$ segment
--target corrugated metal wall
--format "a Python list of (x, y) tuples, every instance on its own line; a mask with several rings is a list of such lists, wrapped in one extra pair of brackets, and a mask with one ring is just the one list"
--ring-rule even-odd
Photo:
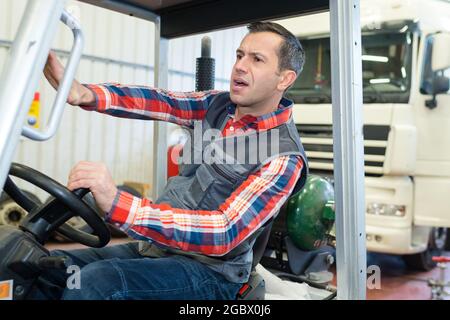
[[(68, 105), (58, 132), (54, 138), (45, 142), (34, 142), (24, 138), (20, 143), (14, 161), (28, 165), (65, 184), (71, 167), (80, 160), (99, 161), (104, 162), (110, 168), (115, 181), (119, 184), (126, 180), (147, 183), (151, 183), (152, 173), (151, 153), (153, 145), (153, 125), (151, 121), (147, 121), (120, 119), (86, 111)], [(117, 82), (127, 84), (153, 85), (153, 65), (154, 53), (153, 49), (154, 27), (152, 23), (75, 1), (69, 1), (66, 8), (79, 18), (85, 34), (86, 41), (84, 54), (89, 56), (83, 58), (78, 68), (77, 79), (84, 83)], [(195, 58), (200, 55), (200, 44), (203, 34), (169, 41), (169, 89), (180, 91), (192, 91), (195, 86)], [(228, 89), (228, 80), (234, 60), (234, 53), (246, 31), (244, 27), (209, 33), (212, 39), (212, 55), (216, 60), (216, 89)], [(26, 4), (26, 0), (0, 0), (0, 66), (2, 66), (8, 49), (18, 27)], [(63, 63), (66, 63), (64, 51), (69, 51), (72, 43), (72, 34), (62, 24), (52, 46), (58, 51)], [(47, 118), (55, 93), (43, 78), (38, 89), (41, 95), (41, 123)], [(35, 193), (43, 200), (47, 198), (46, 194), (26, 185), (21, 185)]]

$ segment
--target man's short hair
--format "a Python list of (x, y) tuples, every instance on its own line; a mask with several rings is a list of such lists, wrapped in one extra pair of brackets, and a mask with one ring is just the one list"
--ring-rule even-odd
[(254, 22), (247, 26), (249, 33), (270, 32), (280, 35), (284, 40), (279, 49), (278, 55), (279, 59), (279, 71), (288, 70), (292, 70), (296, 72), (297, 76), (301, 73), (304, 63), (305, 59), (305, 55), (304, 51), (300, 42), (292, 33), (282, 26), (276, 23), (270, 22)]

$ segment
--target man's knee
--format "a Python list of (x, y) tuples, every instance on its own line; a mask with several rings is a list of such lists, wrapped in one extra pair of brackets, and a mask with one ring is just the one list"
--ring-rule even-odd
[(100, 300), (116, 298), (120, 298), (121, 293), (124, 289), (123, 278), (115, 265), (113, 260), (104, 260), (91, 263), (87, 265), (79, 270), (74, 269), (73, 273), (68, 276), (66, 289), (64, 291), (62, 298), (64, 300)]

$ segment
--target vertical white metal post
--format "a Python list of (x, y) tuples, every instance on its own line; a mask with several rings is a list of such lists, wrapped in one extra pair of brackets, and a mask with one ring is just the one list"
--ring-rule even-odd
[(24, 12), (22, 19), (13, 44), (9, 52), (4, 65), (4, 69), (0, 78), (0, 186), (3, 186), (21, 134), (22, 128), (40, 78), (53, 39), (66, 1), (56, 0), (29, 0)]
[[(159, 121), (154, 121), (154, 133), (153, 164), (153, 174), (152, 189), (153, 199), (156, 200), (164, 188), (167, 178), (167, 149), (168, 145), (167, 140), (167, 124)], [(155, 54), (154, 77), (154, 86), (160, 88), (166, 89), (168, 85), (168, 39), (161, 38), (161, 22), (159, 16), (155, 21)]]
[[(167, 89), (168, 83), (168, 39), (161, 38), (161, 18), (156, 14), (133, 5), (126, 2), (121, 2), (114, 0), (102, 0), (100, 5), (106, 8), (147, 20), (155, 23), (155, 37), (154, 41), (155, 47), (154, 72), (154, 87)], [(152, 180), (152, 196), (154, 200), (160, 195), (166, 183), (167, 177), (167, 123), (156, 121), (153, 124), (154, 141), (152, 162), (153, 171)]]
[(331, 48), (333, 124), (334, 172), (336, 207), (337, 277), (338, 299), (366, 299), (366, 256), (364, 173), (363, 131), (362, 78), (360, 13), (359, 0), (330, 0), (330, 34)]

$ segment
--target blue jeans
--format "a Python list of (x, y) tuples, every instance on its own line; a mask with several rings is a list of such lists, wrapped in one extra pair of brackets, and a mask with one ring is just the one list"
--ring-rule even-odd
[[(72, 259), (71, 263), (80, 268), (78, 286), (75, 280), (75, 273), (68, 273), (64, 270), (47, 270), (40, 277), (28, 296), (29, 299), (101, 300), (145, 299), (190, 300), (228, 300), (235, 299), (242, 284), (228, 282), (223, 276), (197, 261), (183, 256), (175, 256), (160, 258), (151, 258), (141, 256), (138, 251), (138, 246), (136, 242), (124, 244), (97, 249), (92, 248), (69, 251), (52, 251), (51, 256), (65, 255)], [(72, 285), (67, 286), (68, 280)]]

